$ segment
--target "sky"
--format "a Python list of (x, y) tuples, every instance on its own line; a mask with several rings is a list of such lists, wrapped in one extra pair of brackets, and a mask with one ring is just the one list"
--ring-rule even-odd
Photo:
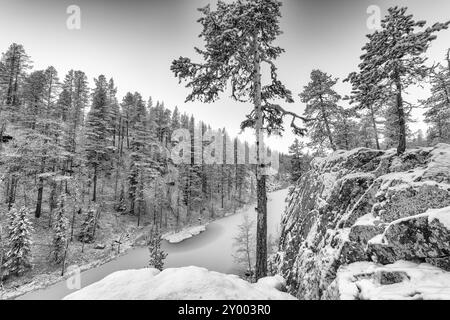
[[(171, 61), (183, 55), (199, 61), (192, 47), (203, 45), (198, 35), (202, 27), (195, 21), (201, 16), (196, 9), (210, 3), (214, 8), (216, 0), (58, 0), (0, 0), (0, 52), (4, 52), (12, 42), (23, 44), (27, 53), (32, 57), (34, 70), (43, 69), (52, 64), (58, 71), (61, 80), (69, 69), (79, 69), (86, 73), (92, 86), (94, 77), (103, 74), (108, 77), (113, 77), (118, 88), (119, 101), (127, 91), (139, 91), (145, 99), (151, 96), (153, 100), (164, 101), (166, 107), (172, 109), (176, 106), (183, 112), (191, 114), (215, 128), (224, 128), (235, 137), (239, 132), (240, 123), (253, 106), (249, 104), (234, 102), (225, 92), (220, 101), (210, 104), (198, 102), (184, 102), (189, 92), (174, 76), (170, 69)], [(283, 0), (282, 17), (280, 21), (283, 32), (276, 43), (287, 51), (277, 60), (279, 77), (294, 94), (295, 102), (284, 107), (301, 114), (305, 107), (298, 96), (308, 81), (311, 71), (318, 68), (342, 80), (351, 72), (356, 70), (365, 40), (365, 35), (372, 32), (367, 26), (367, 8), (372, 5), (379, 6), (383, 16), (388, 7), (395, 5), (407, 6), (417, 20), (426, 20), (429, 24), (450, 20), (450, 0), (421, 1), (416, 0)], [(450, 29), (440, 33), (427, 54), (430, 62), (443, 60), (446, 50), (450, 45)], [(286, 133), (281, 138), (273, 137), (269, 139), (268, 146), (285, 153), (295, 137), (287, 127)], [(81, 28), (77, 30), (68, 30), (66, 22), (70, 15), (66, 11), (69, 5), (77, 5), (81, 11)], [(428, 89), (412, 88), (406, 98), (411, 102), (427, 96)], [(339, 81), (335, 89), (342, 95), (350, 93), (350, 86)], [(418, 122), (412, 125), (413, 131), (423, 127), (421, 120), (422, 110), (413, 113)], [(247, 141), (254, 138), (248, 131), (240, 136)]]

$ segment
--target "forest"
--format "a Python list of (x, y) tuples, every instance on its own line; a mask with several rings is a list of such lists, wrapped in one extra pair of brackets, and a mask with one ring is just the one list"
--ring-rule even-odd
[[(208, 7), (200, 9), (202, 30), (200, 37), (205, 41), (205, 49), (195, 49), (202, 62), (196, 63), (185, 57), (174, 59), (169, 70), (191, 91), (185, 101), (215, 102), (228, 86), (232, 88), (232, 99), (253, 105), (246, 119), (239, 119), (242, 131), (248, 128), (256, 131), (256, 165), (249, 162), (250, 146), (245, 143), (247, 164), (198, 164), (193, 151), (189, 163), (175, 164), (169, 154), (179, 141), (172, 140), (172, 133), (181, 128), (190, 130), (192, 151), (197, 126), (205, 133), (212, 127), (175, 107), (166, 107), (164, 102), (144, 97), (138, 92), (129, 92), (118, 98), (115, 80), (102, 74), (95, 78), (91, 87), (85, 72), (73, 69), (63, 76), (52, 66), (42, 70), (35, 70), (23, 44), (13, 43), (5, 49), (0, 61), (0, 277), (2, 283), (57, 270), (63, 275), (68, 264), (83, 264), (93, 260), (110, 258), (110, 251), (116, 254), (139, 239), (147, 239), (149, 230), (160, 232), (177, 231), (187, 226), (201, 225), (256, 202), (258, 221), (256, 236), (255, 281), (268, 275), (267, 225), (267, 193), (297, 181), (308, 171), (313, 158), (326, 156), (335, 151), (365, 148), (382, 150), (395, 149), (400, 156), (409, 148), (428, 147), (450, 142), (450, 49), (442, 53), (442, 61), (428, 61), (426, 54), (431, 45), (449, 26), (450, 22), (428, 24), (410, 14), (407, 8), (391, 7), (382, 21), (380, 29), (368, 35), (357, 68), (344, 79), (338, 79), (325, 70), (312, 69), (308, 83), (299, 84), (297, 97), (278, 79), (275, 60), (285, 51), (273, 43), (281, 33), (279, 23), (281, 3), (274, 0), (219, 2), (216, 11)], [(287, 155), (281, 154), (278, 174), (267, 178), (262, 169), (260, 148), (262, 134), (277, 135), (284, 131), (287, 117), (290, 127), (297, 136)], [(430, 87), (428, 99), (409, 102), (407, 91), (418, 87)], [(422, 108), (427, 130), (412, 131), (411, 125), (416, 119), (414, 111)], [(231, 139), (222, 127), (223, 148), (233, 148), (239, 144), (238, 138)], [(302, 113), (285, 108), (280, 102), (292, 104), (295, 99), (306, 107)], [(262, 84), (262, 67), (265, 63), (270, 68), (269, 84)], [(338, 92), (336, 86), (340, 81), (351, 84), (352, 92)], [(248, 237), (248, 226), (243, 225), (240, 230)], [(158, 248), (160, 240), (152, 238), (153, 247)], [(237, 159), (236, 149), (231, 156)]]
[[(146, 102), (138, 92), (128, 93), (119, 101), (115, 81), (102, 75), (94, 80), (95, 87), (90, 88), (85, 73), (79, 70), (71, 70), (60, 80), (56, 69), (51, 66), (44, 70), (32, 70), (30, 59), (22, 45), (14, 43), (3, 53), (1, 61), (0, 157), (1, 235), (2, 279), (25, 274), (31, 269), (35, 272), (60, 269), (63, 274), (66, 261), (90, 260), (97, 255), (93, 242), (111, 246), (119, 252), (121, 243), (132, 235), (152, 228), (177, 231), (184, 226), (201, 224), (247, 205), (255, 198), (255, 179), (252, 173), (253, 164), (219, 164), (205, 165), (194, 163), (194, 151), (191, 163), (174, 164), (169, 154), (176, 141), (171, 140), (172, 131), (182, 128), (189, 130), (193, 144), (195, 126), (201, 126), (203, 133), (212, 128), (187, 114), (180, 114), (177, 107), (172, 110), (164, 106), (164, 102), (153, 102), (151, 96)], [(229, 138), (225, 129), (221, 129), (224, 141), (235, 145), (239, 140)], [(7, 244), (9, 237), (14, 237), (10, 248)], [(281, 167), (277, 179), (284, 174)], [(249, 147), (245, 143), (248, 160)]]

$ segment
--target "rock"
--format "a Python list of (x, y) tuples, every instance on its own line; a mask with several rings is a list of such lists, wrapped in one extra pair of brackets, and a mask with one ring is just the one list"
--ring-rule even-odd
[(367, 262), (360, 262), (340, 267), (334, 280), (323, 294), (323, 299), (369, 300), (425, 300), (450, 299), (450, 273), (424, 263), (422, 264), (403, 261), (399, 261), (394, 264), (384, 266)]
[[(405, 260), (420, 264), (425, 262), (445, 270), (450, 270), (450, 145), (439, 143), (436, 147), (408, 150), (403, 156), (397, 156), (395, 150), (380, 151), (361, 148), (349, 151), (338, 151), (325, 158), (317, 158), (312, 161), (311, 170), (302, 176), (289, 193), (287, 207), (283, 216), (279, 251), (272, 261), (275, 271), (285, 278), (287, 291), (301, 299), (329, 299), (333, 297), (331, 285), (335, 281), (338, 270), (345, 265), (362, 262), (384, 264), (393, 264), (400, 260)], [(395, 283), (405, 278), (405, 274), (391, 271), (377, 274), (379, 284)], [(429, 209), (439, 209), (440, 219), (433, 218), (436, 213)]]
[(102, 250), (106, 248), (106, 245), (102, 243), (98, 243), (100, 244), (96, 244), (94, 247), (94, 249)]

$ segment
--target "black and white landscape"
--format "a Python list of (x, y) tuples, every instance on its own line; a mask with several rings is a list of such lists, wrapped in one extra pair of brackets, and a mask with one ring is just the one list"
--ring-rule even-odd
[(180, 0), (0, 1), (0, 299), (135, 300), (450, 300), (450, 1), (388, 0)]

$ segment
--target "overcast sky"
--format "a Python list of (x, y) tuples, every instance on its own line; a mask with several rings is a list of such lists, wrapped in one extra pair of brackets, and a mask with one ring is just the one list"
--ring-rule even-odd
[[(114, 78), (118, 87), (120, 100), (127, 91), (139, 91), (147, 100), (150, 95), (154, 101), (163, 100), (166, 106), (173, 109), (176, 104), (181, 109), (210, 124), (215, 128), (224, 127), (233, 135), (238, 134), (240, 122), (251, 109), (251, 105), (233, 102), (225, 93), (222, 100), (213, 104), (183, 103), (188, 92), (178, 81), (169, 70), (172, 59), (182, 56), (195, 57), (193, 45), (201, 46), (198, 36), (201, 27), (196, 21), (200, 15), (196, 9), (210, 3), (215, 4), (217, 0), (77, 0), (0, 0), (0, 51), (4, 52), (12, 42), (22, 43), (34, 62), (34, 69), (43, 69), (50, 65), (55, 66), (62, 80), (69, 69), (79, 69), (86, 73), (92, 86), (94, 78), (101, 74)], [(416, 18), (431, 23), (450, 20), (450, 0), (423, 1), (419, 0), (377, 0), (283, 0), (281, 27), (284, 32), (277, 42), (287, 51), (278, 61), (280, 79), (294, 92), (296, 102), (287, 107), (301, 114), (304, 108), (298, 96), (308, 79), (312, 69), (319, 68), (341, 79), (345, 78), (349, 72), (356, 70), (366, 34), (371, 32), (365, 24), (369, 16), (366, 11), (370, 5), (378, 5), (384, 14), (390, 5), (407, 5)], [(447, 47), (450, 47), (450, 30), (445, 30), (439, 34), (428, 54), (431, 61), (439, 61), (443, 59)], [(67, 7), (74, 4), (81, 8), (81, 30), (70, 30), (66, 27)], [(295, 137), (288, 131), (283, 138), (271, 139), (269, 145), (285, 153)], [(426, 90), (413, 90), (410, 100), (427, 96)], [(349, 93), (349, 86), (339, 83), (337, 89), (341, 95)], [(412, 129), (421, 127), (420, 121)], [(420, 120), (418, 111), (415, 116)]]

